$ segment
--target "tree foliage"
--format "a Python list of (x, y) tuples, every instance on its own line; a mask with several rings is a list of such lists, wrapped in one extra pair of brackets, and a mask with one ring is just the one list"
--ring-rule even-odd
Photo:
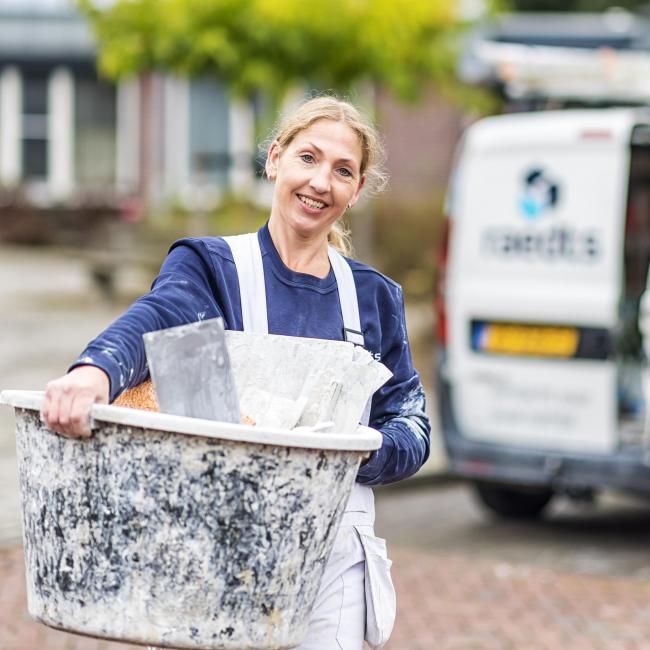
[(287, 0), (118, 0), (109, 7), (100, 9), (90, 0), (79, 0), (81, 8), (91, 21), (100, 45), (100, 70), (113, 79), (155, 69), (163, 69), (185, 74), (210, 73), (225, 81), (235, 92), (244, 93), (261, 90), (271, 97), (279, 97), (292, 85), (306, 83), (314, 88), (349, 90), (357, 81), (371, 81), (386, 87), (401, 98), (414, 97), (431, 79), (446, 83), (454, 76), (458, 36), (464, 25), (456, 0)]

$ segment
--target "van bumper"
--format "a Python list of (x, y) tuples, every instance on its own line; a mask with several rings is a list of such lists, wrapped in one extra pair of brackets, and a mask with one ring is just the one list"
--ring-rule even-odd
[(650, 449), (640, 447), (620, 449), (610, 454), (602, 455), (526, 448), (496, 443), (478, 442), (465, 437), (459, 429), (453, 411), (451, 397), (452, 388), (438, 372), (437, 393), (441, 428), (449, 461), (449, 473), (460, 478), (504, 484), (550, 487), (555, 490), (593, 488), (610, 488), (650, 495)]

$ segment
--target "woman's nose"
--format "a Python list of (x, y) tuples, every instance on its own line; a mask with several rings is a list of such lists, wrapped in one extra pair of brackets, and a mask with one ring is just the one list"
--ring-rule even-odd
[(310, 180), (310, 186), (317, 192), (324, 193), (330, 190), (330, 179), (329, 172), (322, 164), (316, 168), (314, 170)]

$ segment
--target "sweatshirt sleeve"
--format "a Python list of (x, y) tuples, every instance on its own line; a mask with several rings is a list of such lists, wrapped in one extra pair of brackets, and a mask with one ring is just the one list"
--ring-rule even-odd
[(145, 333), (207, 319), (224, 316), (222, 307), (218, 302), (218, 290), (213, 285), (218, 283), (213, 270), (209, 254), (201, 240), (182, 240), (174, 244), (149, 292), (140, 298), (122, 315), (90, 343), (69, 369), (82, 365), (93, 365), (105, 371), (110, 379), (110, 401), (114, 400), (126, 388), (137, 385), (149, 377), (143, 339)]
[(403, 301), (401, 289), (397, 288), (393, 312), (387, 316), (388, 322), (394, 323), (393, 331), (382, 337), (382, 362), (393, 372), (393, 376), (373, 397), (369, 426), (380, 431), (383, 437), (382, 447), (373, 453), (367, 462), (361, 466), (357, 476), (357, 482), (367, 485), (376, 485), (393, 483), (416, 473), (428, 458), (430, 450), (430, 423), (425, 411), (425, 397), (418, 373), (413, 368), (406, 330)]

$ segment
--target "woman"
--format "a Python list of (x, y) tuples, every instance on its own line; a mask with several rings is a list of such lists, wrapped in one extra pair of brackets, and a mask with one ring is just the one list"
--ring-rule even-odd
[(134, 303), (127, 312), (90, 343), (66, 375), (48, 384), (42, 414), (48, 427), (71, 437), (89, 436), (88, 413), (93, 403), (113, 401), (126, 388), (140, 384), (148, 375), (142, 337), (143, 333), (209, 318), (222, 317), (227, 328), (336, 340), (348, 340), (362, 345), (393, 372), (393, 377), (374, 395), (367, 421), (382, 433), (384, 443), (361, 467), (321, 584), (302, 650), (362, 649), (364, 635), (373, 648), (384, 644), (393, 626), (395, 603), (384, 542), (373, 536), (374, 504), (371, 486), (397, 481), (416, 472), (428, 457), (430, 427), (424, 412), (424, 394), (409, 354), (401, 287), (368, 266), (342, 256), (336, 250), (346, 251), (339, 220), (357, 201), (363, 188), (381, 184), (381, 145), (375, 131), (352, 105), (329, 96), (303, 102), (281, 125), (268, 151), (265, 174), (275, 184), (270, 219), (257, 233), (230, 238), (182, 239), (173, 245), (150, 292)]

